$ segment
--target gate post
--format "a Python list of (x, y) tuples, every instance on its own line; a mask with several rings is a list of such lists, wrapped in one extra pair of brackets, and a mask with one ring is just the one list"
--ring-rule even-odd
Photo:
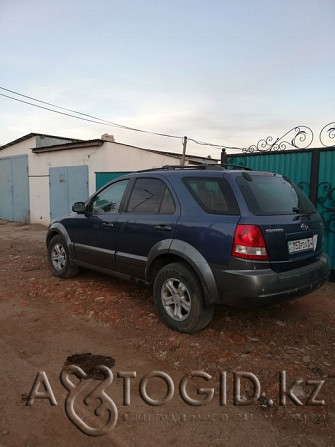
[(225, 149), (223, 148), (221, 152), (221, 164), (227, 164), (227, 154)]
[(314, 205), (315, 207), (317, 204), (318, 189), (319, 177), (320, 153), (320, 149), (319, 148), (317, 149), (313, 149), (312, 152), (311, 166), (310, 179), (310, 199)]

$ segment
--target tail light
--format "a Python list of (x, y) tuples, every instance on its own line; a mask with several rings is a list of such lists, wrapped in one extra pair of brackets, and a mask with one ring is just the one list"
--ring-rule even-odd
[(260, 229), (257, 225), (247, 225), (239, 224), (236, 229), (234, 239), (233, 250), (232, 255), (236, 257), (244, 258), (249, 259), (264, 260), (268, 259), (268, 256), (266, 248), (264, 239), (262, 233)]

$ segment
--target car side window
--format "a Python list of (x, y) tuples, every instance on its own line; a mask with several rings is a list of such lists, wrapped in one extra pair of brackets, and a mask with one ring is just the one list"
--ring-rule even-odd
[(93, 199), (90, 206), (92, 213), (98, 213), (96, 214), (105, 213), (118, 213), (120, 205), (122, 199), (128, 183), (128, 180), (123, 180), (112, 184), (108, 187), (103, 190), (97, 195)]
[(127, 210), (128, 213), (139, 214), (173, 214), (175, 211), (175, 204), (171, 194), (165, 183), (158, 179), (142, 178), (144, 179), (137, 179), (131, 194)]
[(191, 178), (187, 177), (182, 180), (192, 195), (203, 209), (208, 213), (217, 214), (224, 214), (239, 215), (239, 209), (234, 195), (228, 182), (222, 178)]

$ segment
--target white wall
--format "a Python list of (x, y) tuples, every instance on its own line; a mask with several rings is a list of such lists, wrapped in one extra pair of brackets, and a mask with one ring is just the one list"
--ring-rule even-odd
[(36, 137), (32, 137), (28, 139), (27, 139), (16, 144), (0, 150), (0, 157), (6, 157), (25, 154), (31, 155), (31, 149), (36, 147)]
[(4, 149), (0, 151), (0, 157), (6, 157), (15, 155), (28, 154), (29, 178), (30, 206), (30, 219), (31, 223), (39, 223), (48, 225), (50, 218), (49, 175), (49, 168), (53, 167), (87, 165), (89, 172), (89, 194), (91, 195), (96, 190), (95, 177), (95, 172), (114, 172), (133, 171), (158, 167), (168, 164), (179, 164), (179, 159), (171, 156), (158, 154), (143, 150), (133, 147), (106, 141), (102, 146), (37, 153), (33, 153), (31, 149), (36, 147), (36, 136)]

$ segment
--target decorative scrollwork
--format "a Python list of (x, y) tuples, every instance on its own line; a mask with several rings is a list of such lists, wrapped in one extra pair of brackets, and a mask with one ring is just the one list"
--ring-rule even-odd
[(335, 188), (328, 182), (321, 182), (318, 187), (318, 195), (317, 202), (321, 208), (320, 213), (324, 221), (325, 227), (325, 231), (328, 232), (335, 233)]
[(242, 149), (242, 152), (248, 153), (261, 152), (280, 151), (288, 149), (305, 149), (309, 147), (313, 141), (314, 137), (313, 130), (306, 126), (299, 126), (293, 128), (287, 132), (281, 137), (275, 140), (270, 136), (265, 139), (261, 139), (256, 145), (252, 145), (247, 148)]
[(335, 146), (335, 122), (332, 122), (323, 127), (323, 128), (320, 133), (319, 138), (319, 139), (321, 143), (324, 147), (331, 147)]

